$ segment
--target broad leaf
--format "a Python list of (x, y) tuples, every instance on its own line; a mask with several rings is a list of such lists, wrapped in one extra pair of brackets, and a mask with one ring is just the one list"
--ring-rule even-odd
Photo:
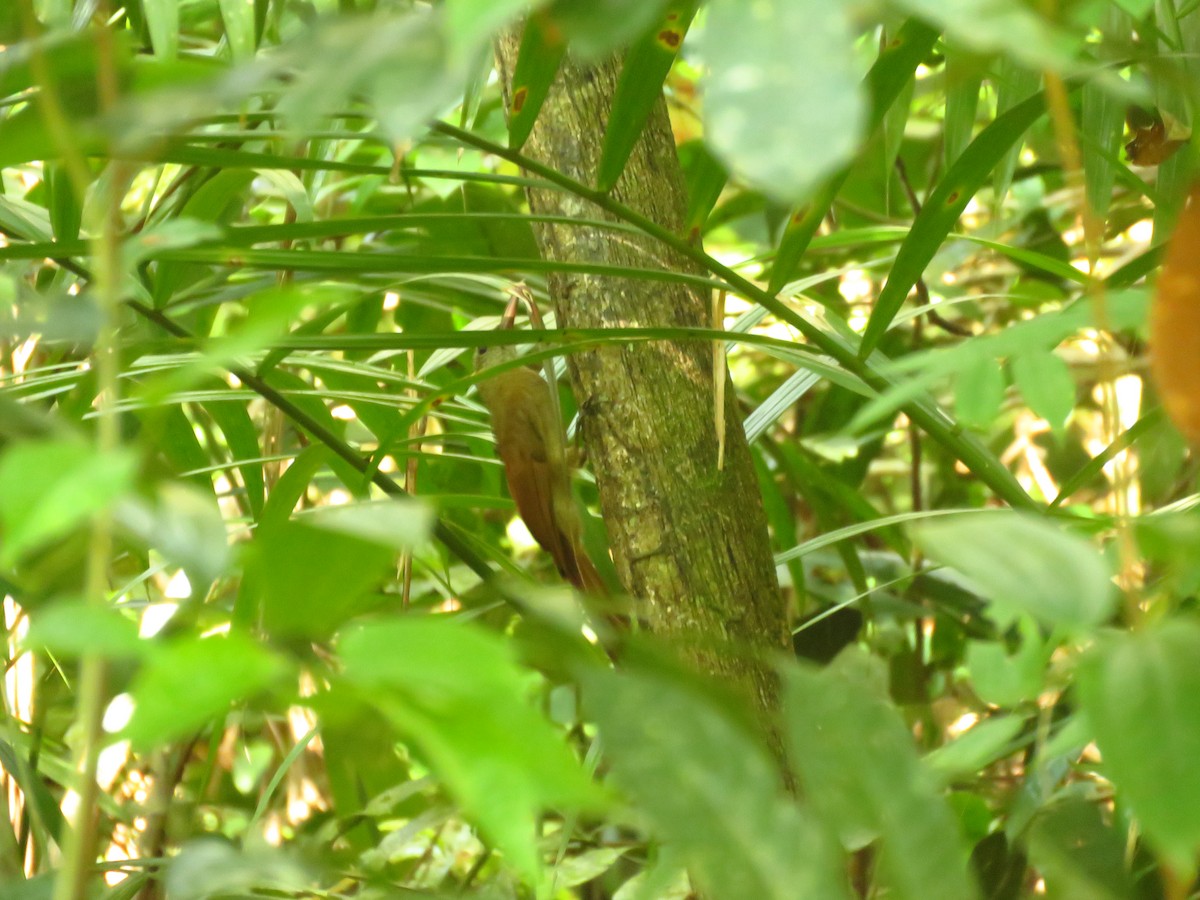
[(1027, 613), (1045, 625), (1087, 630), (1105, 621), (1114, 610), (1116, 595), (1109, 563), (1090, 543), (1047, 521), (1019, 513), (997, 512), (982, 514), (966, 514), (954, 518), (922, 523), (913, 528), (913, 538), (930, 557), (963, 573), (993, 605), (991, 615), (1002, 624), (1010, 623), (1018, 613)]
[(11, 446), (0, 457), (0, 523), (4, 525), (3, 545), (0, 549), (0, 565), (12, 565), (24, 553), (52, 539), (62, 536), (98, 512), (109, 507), (133, 486), (138, 459), (129, 449), (99, 455), (93, 447), (81, 441), (67, 439), (54, 441), (31, 441)]
[(240, 631), (203, 638), (181, 638), (154, 646), (144, 667), (136, 676), (130, 689), (134, 704), (133, 716), (122, 734), (138, 746), (147, 748), (190, 735), (223, 716), (235, 702), (248, 699), (280, 681), (288, 671), (288, 664)]
[(839, 856), (828, 835), (784, 793), (779, 775), (763, 747), (694, 685), (666, 675), (641, 672), (598, 672), (585, 679), (585, 703), (598, 722), (615, 780), (646, 815), (656, 833), (680, 851), (696, 879), (715, 900), (728, 900), (808, 897), (835, 898), (848, 896)]
[(1118, 798), (1130, 806), (1147, 838), (1181, 875), (1195, 872), (1196, 851), (1200, 846), (1200, 769), (1194, 763), (1200, 756), (1200, 665), (1200, 624), (1190, 621), (1170, 621), (1133, 634), (1113, 635), (1100, 642), (1079, 670), (1081, 698), (1102, 755), (1104, 772), (1113, 782)]
[(529, 696), (527, 675), (515, 665), (510, 645), (480, 629), (442, 617), (411, 618), (369, 624), (346, 634), (338, 644), (348, 680), (369, 691), (370, 700), (407, 736), (489, 839), (497, 845), (519, 872), (536, 880), (540, 855), (534, 830), (535, 816), (544, 808), (599, 809), (604, 795), (589, 779), (559, 735), (534, 706)]
[(866, 117), (866, 107), (855, 62), (852, 34), (844, 6), (813, 0), (763, 0), (749, 4), (734, 0), (715, 0), (709, 6), (703, 51), (710, 70), (705, 90), (705, 133), (715, 153), (737, 174), (778, 199), (794, 202), (807, 197), (820, 181), (852, 156)]
[(840, 671), (790, 667), (785, 672), (784, 706), (790, 757), (802, 783), (803, 792), (826, 822), (838, 828), (846, 845), (854, 848), (879, 838), (879, 872), (890, 888), (889, 896), (914, 900), (932, 897), (969, 898), (977, 894), (966, 869), (967, 856), (950, 810), (919, 760), (912, 737), (898, 711), (885, 702), (856, 674), (845, 676)]

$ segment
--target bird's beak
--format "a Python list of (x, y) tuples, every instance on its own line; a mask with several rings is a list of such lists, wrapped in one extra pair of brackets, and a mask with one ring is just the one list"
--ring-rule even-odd
[(499, 327), (501, 329), (513, 329), (516, 317), (521, 301), (519, 296), (513, 295), (510, 300), (504, 311)]

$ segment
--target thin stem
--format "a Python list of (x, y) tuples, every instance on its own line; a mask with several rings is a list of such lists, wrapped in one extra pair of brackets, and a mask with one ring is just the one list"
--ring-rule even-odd
[[(98, 209), (99, 220), (90, 228), (92, 253), (97, 261), (92, 291), (101, 319), (92, 355), (96, 379), (96, 452), (101, 458), (113, 456), (120, 448), (121, 440), (117, 415), (120, 369), (116, 345), (117, 321), (121, 298), (121, 203), (128, 175), (126, 163), (112, 163)], [(54, 886), (54, 900), (82, 900), (88, 893), (88, 883), (96, 858), (99, 789), (96, 773), (103, 736), (102, 721), (106, 702), (107, 662), (101, 655), (90, 652), (81, 656), (76, 717), (82, 735), (76, 808), (63, 842), (63, 863)], [(107, 604), (114, 524), (112, 509), (106, 506), (93, 517), (86, 562), (85, 597), (89, 604), (102, 608)], [(48, 80), (41, 83), (42, 111), (81, 200), (87, 185), (87, 173), (63, 121), (57, 121), (62, 112), (53, 83)], [(117, 99), (117, 79), (112, 34), (103, 23), (93, 30), (97, 54), (97, 85), (101, 112), (112, 109)], [(99, 11), (102, 18), (107, 11), (107, 3), (101, 3)]]

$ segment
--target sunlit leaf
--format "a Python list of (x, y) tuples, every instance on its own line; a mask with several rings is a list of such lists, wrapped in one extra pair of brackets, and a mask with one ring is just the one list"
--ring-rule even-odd
[(877, 300), (862, 341), (864, 354), (875, 348), (911, 290), (985, 178), (1045, 110), (1041, 95), (1026, 100), (999, 117), (980, 133), (941, 180), (927, 200), (902, 245), (887, 281)]
[(965, 424), (985, 427), (993, 423), (1003, 401), (1005, 386), (1004, 372), (994, 359), (979, 356), (961, 369), (956, 379), (955, 410), (958, 416)]
[(533, 12), (526, 21), (512, 77), (508, 114), (509, 146), (518, 149), (523, 146), (531, 131), (556, 75), (567, 48), (567, 42), (545, 14)]
[(255, 26), (253, 5), (242, 0), (220, 0), (220, 8), (226, 36), (236, 63), (253, 57), (255, 49)]
[(409, 549), (429, 539), (434, 519), (434, 511), (420, 500), (406, 500), (393, 498), (381, 501), (343, 506), (324, 507), (303, 518), (306, 523), (329, 531), (341, 533), (396, 549)]
[(58, 440), (54, 441), (32, 441), (8, 447), (0, 457), (0, 522), (4, 527), (3, 545), (0, 549), (0, 564), (11, 565), (25, 552), (49, 540), (61, 536), (112, 504), (132, 487), (138, 462), (132, 451), (122, 450), (101, 454), (82, 441)]
[(1086, 897), (1098, 900), (1122, 900), (1135, 895), (1128, 871), (1123, 863), (1126, 853), (1124, 833), (1111, 823), (1105, 823), (1101, 808), (1095, 803), (1082, 799), (1070, 799), (1065, 802), (1047, 808), (1034, 820), (1029, 835), (1029, 850), (1032, 861), (1044, 878), (1047, 896)]
[(963, 45), (981, 51), (1003, 50), (1031, 68), (1045, 68), (1070, 73), (1079, 66), (1074, 57), (1082, 38), (1060, 29), (1022, 4), (1014, 4), (1004, 0), (897, 0), (897, 4), (912, 14), (938, 24)]
[(169, 59), (173, 58), (178, 54), (180, 17), (179, 0), (142, 0), (142, 7), (148, 26), (152, 45), (157, 55)]
[(153, 548), (169, 561), (189, 571), (203, 584), (224, 575), (231, 556), (224, 521), (212, 498), (189, 486), (167, 482), (159, 486), (155, 497), (151, 500), (139, 496), (126, 499), (117, 509), (117, 521), (126, 529), (137, 536), (147, 548)]
[(855, 63), (851, 30), (843, 7), (814, 0), (765, 0), (750, 5), (732, 0), (717, 0), (709, 5), (703, 53), (710, 68), (705, 90), (705, 133), (715, 153), (739, 175), (779, 199), (795, 201), (806, 197), (823, 177), (850, 158), (864, 123), (866, 108)]
[(626, 54), (612, 105), (597, 173), (597, 186), (602, 190), (609, 190), (615, 185), (655, 103), (660, 102), (663, 83), (679, 50), (699, 4), (697, 0), (672, 0), (667, 4), (661, 23), (632, 47)]

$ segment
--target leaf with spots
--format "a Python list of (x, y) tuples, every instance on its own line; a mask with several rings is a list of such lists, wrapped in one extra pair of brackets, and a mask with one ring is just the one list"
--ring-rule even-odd
[(566, 51), (566, 40), (553, 23), (543, 13), (534, 13), (527, 19), (512, 79), (512, 90), (509, 102), (509, 147), (520, 150), (530, 134)]
[(610, 190), (617, 181), (655, 103), (662, 94), (662, 87), (699, 5), (698, 0), (673, 0), (666, 10), (660, 25), (630, 48), (623, 67), (610, 114), (597, 178), (599, 190)]

